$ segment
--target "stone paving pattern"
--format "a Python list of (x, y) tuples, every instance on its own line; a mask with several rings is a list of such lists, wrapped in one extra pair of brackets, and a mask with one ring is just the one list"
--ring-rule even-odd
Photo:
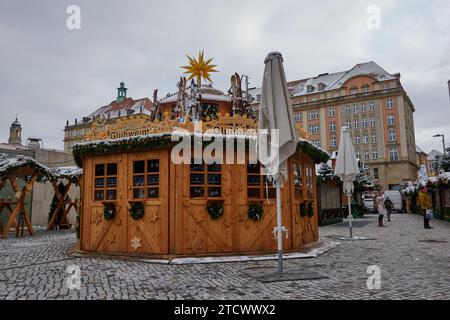
[[(76, 241), (74, 231), (62, 231), (38, 232), (37, 237), (11, 238), (0, 240), (0, 299), (237, 299), (446, 299), (450, 299), (450, 222), (431, 220), (432, 230), (424, 230), (421, 216), (410, 214), (395, 214), (385, 228), (378, 228), (376, 216), (368, 215), (355, 223), (354, 234), (377, 239), (362, 241), (341, 241), (338, 247), (316, 258), (287, 260), (285, 264), (287, 269), (313, 271), (329, 277), (325, 279), (263, 283), (244, 273), (244, 269), (259, 267), (276, 267), (277, 261), (269, 261), (182, 265), (166, 265), (143, 262), (88, 258), (76, 258), (66, 254)], [(368, 290), (366, 284), (368, 275), (366, 271), (369, 264), (381, 267), (381, 290)], [(66, 283), (69, 276), (65, 269), (73, 264), (81, 268), (81, 290), (69, 290)], [(320, 237), (327, 240), (329, 236), (345, 236), (349, 234), (346, 222), (340, 224), (320, 228)], [(423, 240), (436, 240), (436, 242), (423, 242)]]

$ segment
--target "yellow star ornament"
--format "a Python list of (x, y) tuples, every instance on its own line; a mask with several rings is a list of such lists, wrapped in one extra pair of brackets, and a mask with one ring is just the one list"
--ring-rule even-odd
[(197, 86), (201, 86), (201, 78), (208, 81), (212, 83), (212, 81), (210, 77), (210, 73), (215, 72), (219, 72), (214, 69), (217, 65), (211, 64), (213, 58), (206, 60), (204, 58), (204, 52), (203, 50), (199, 52), (198, 60), (187, 55), (189, 62), (189, 66), (183, 66), (180, 68), (186, 69), (185, 74), (190, 74), (188, 80), (196, 78), (197, 82)]

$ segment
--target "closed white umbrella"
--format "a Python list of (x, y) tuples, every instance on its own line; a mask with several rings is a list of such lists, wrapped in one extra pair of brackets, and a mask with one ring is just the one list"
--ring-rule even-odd
[(281, 53), (277, 52), (273, 52), (268, 54), (265, 60), (265, 68), (262, 87), (260, 108), (259, 113), (259, 151), (262, 142), (261, 131), (268, 130), (267, 135), (267, 144), (275, 148), (275, 155), (271, 153), (269, 158), (263, 157), (259, 153), (259, 159), (268, 171), (268, 176), (272, 178), (276, 187), (277, 207), (277, 226), (275, 229), (278, 236), (278, 272), (283, 272), (282, 259), (282, 231), (287, 229), (282, 227), (281, 218), (281, 194), (282, 176), (287, 177), (287, 160), (296, 150), (298, 141), (298, 137), (292, 113), (292, 107), (290, 101), (290, 96), (283, 67), (283, 59)]
[(350, 238), (352, 238), (352, 225), (351, 202), (351, 196), (354, 190), (354, 186), (353, 182), (355, 181), (357, 176), (360, 172), (357, 159), (354, 150), (350, 135), (350, 130), (346, 127), (342, 129), (341, 139), (338, 151), (335, 170), (335, 175), (339, 176), (343, 182), (343, 186), (344, 192), (348, 198), (349, 224), (350, 234)]

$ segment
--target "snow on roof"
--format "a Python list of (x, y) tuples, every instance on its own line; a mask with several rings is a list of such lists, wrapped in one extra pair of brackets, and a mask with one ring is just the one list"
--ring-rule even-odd
[[(355, 65), (351, 70), (334, 73), (326, 73), (313, 77), (300, 80), (291, 81), (287, 83), (289, 91), (290, 91), (292, 96), (302, 96), (307, 94), (324, 92), (330, 90), (340, 89), (344, 84), (348, 80), (355, 76), (362, 75), (366, 75), (374, 78), (379, 81), (393, 80), (397, 77), (394, 75), (390, 74), (374, 62), (368, 62)], [(260, 93), (260, 88), (252, 89), (252, 93)], [(309, 87), (313, 90), (308, 93), (308, 87)]]
[[(200, 90), (201, 94), (202, 100), (212, 101), (231, 102), (232, 100), (231, 96), (226, 95), (221, 91), (211, 86), (201, 86)], [(170, 103), (174, 103), (177, 102), (178, 94), (179, 93), (172, 93), (174, 94), (170, 94), (166, 97), (158, 101), (162, 104)], [(190, 91), (190, 86), (189, 85), (186, 89), (186, 93)]]
[[(172, 141), (172, 135), (181, 137), (186, 136), (235, 139), (256, 140), (257, 136), (249, 135), (199, 133), (180, 131), (179, 132), (161, 133), (128, 137), (112, 140), (105, 140), (81, 142), (73, 146), (73, 153), (75, 161), (82, 168), (82, 157), (94, 152), (97, 154), (99, 148), (104, 154), (113, 153), (118, 153), (126, 151), (130, 151), (129, 145), (133, 144), (135, 150), (146, 150), (154, 148), (161, 148), (169, 146), (177, 142), (177, 140)], [(305, 148), (305, 152), (309, 153), (314, 160), (319, 163), (329, 160), (329, 154), (324, 150), (305, 139), (299, 137), (298, 142), (298, 147)], [(154, 143), (149, 143), (150, 140)]]
[(21, 155), (19, 155), (14, 158), (10, 158), (5, 154), (0, 154), (0, 177), (4, 177), (14, 173), (17, 170), (21, 168), (33, 168), (38, 170), (41, 177), (38, 181), (52, 180), (63, 179), (67, 179), (75, 181), (82, 175), (82, 170), (76, 167), (68, 167), (50, 168), (40, 163), (32, 158)]
[(429, 154), (428, 152), (427, 160), (430, 161), (435, 161), (437, 157), (438, 156), (442, 156), (443, 154), (443, 153), (437, 150), (431, 150)]
[(119, 103), (115, 100), (108, 105), (101, 107), (86, 117), (90, 118), (90, 122), (95, 117), (102, 115), (102, 114), (107, 115), (109, 114), (110, 118), (114, 118), (119, 117), (119, 112), (121, 117), (128, 114), (135, 114), (140, 113), (142, 108), (142, 113), (149, 115), (153, 104), (148, 98), (144, 98), (136, 100), (134, 100), (131, 98), (126, 98), (123, 102)]
[(416, 151), (417, 153), (421, 153), (426, 154), (423, 150), (424, 149), (422, 149), (418, 146), (416, 144)]

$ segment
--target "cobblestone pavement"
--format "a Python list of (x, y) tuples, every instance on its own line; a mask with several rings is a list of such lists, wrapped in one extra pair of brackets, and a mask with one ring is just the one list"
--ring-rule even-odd
[[(338, 247), (316, 258), (289, 260), (285, 262), (286, 268), (317, 272), (328, 277), (327, 279), (263, 283), (245, 274), (244, 269), (259, 267), (276, 267), (276, 261), (183, 265), (165, 265), (134, 261), (127, 261), (72, 257), (67, 255), (67, 251), (75, 242), (75, 233), (68, 231), (39, 232), (37, 237), (11, 238), (0, 240), (0, 299), (450, 299), (450, 223), (432, 219), (433, 230), (424, 230), (421, 216), (408, 214), (396, 214), (386, 228), (378, 228), (376, 216), (370, 215), (355, 222), (354, 235), (375, 238), (363, 241), (341, 241)], [(381, 290), (367, 290), (367, 268), (370, 264), (381, 267)], [(69, 290), (67, 286), (67, 266), (74, 264), (81, 269), (81, 288)], [(347, 223), (319, 228), (322, 240), (337, 235), (344, 236), (348, 234)]]

